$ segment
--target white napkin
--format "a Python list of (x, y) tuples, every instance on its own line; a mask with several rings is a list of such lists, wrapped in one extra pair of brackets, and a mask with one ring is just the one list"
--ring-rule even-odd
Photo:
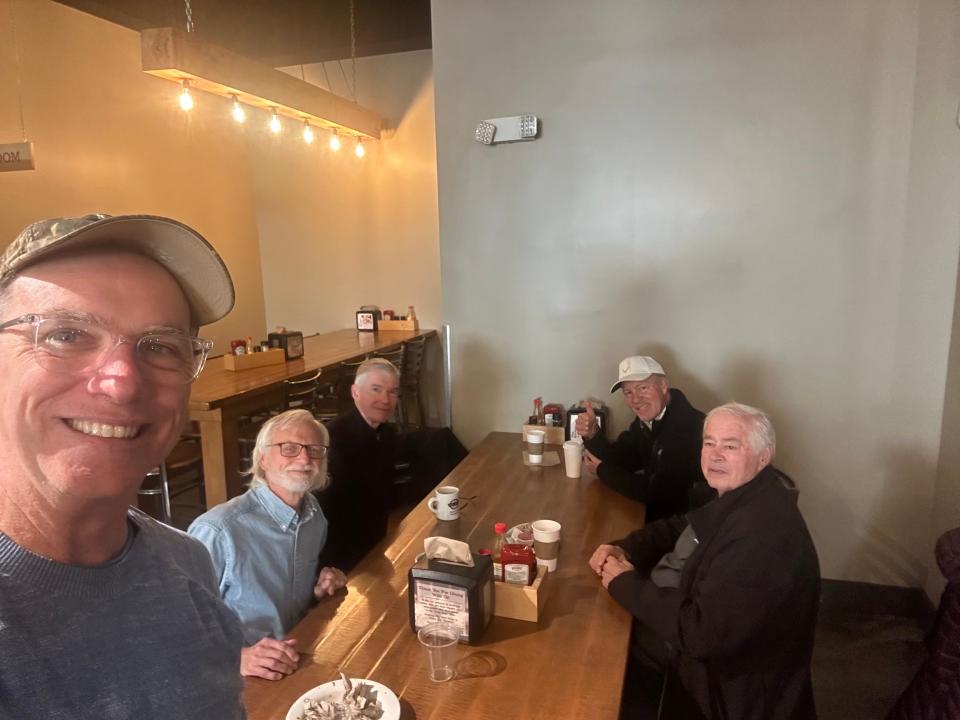
[(424, 548), (427, 558), (460, 564), (470, 567), (475, 566), (468, 543), (439, 536), (433, 536), (424, 539)]

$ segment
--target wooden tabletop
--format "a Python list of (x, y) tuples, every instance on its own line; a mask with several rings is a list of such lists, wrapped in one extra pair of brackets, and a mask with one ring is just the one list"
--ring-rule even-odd
[[(350, 575), (347, 592), (317, 604), (292, 633), (303, 653), (299, 670), (279, 682), (247, 678), (244, 697), (250, 720), (282, 720), (295, 700), (310, 688), (336, 678), (339, 668), (352, 677), (370, 678), (391, 688), (400, 699), (403, 720), (505, 720), (519, 718), (612, 720), (616, 718), (628, 649), (630, 618), (609, 596), (586, 563), (596, 546), (642, 526), (644, 506), (612, 492), (594, 478), (566, 479), (562, 464), (536, 469), (522, 465), (520, 434), (492, 433), (441, 483), (459, 486), (462, 498), (473, 497), (458, 520), (441, 522), (421, 502), (379, 546)], [(494, 617), (478, 645), (459, 645), (456, 677), (447, 683), (433, 683), (427, 678), (427, 658), (409, 624), (407, 574), (426, 537), (440, 535), (466, 540), (474, 550), (493, 546), (495, 521), (514, 524), (544, 518), (558, 520), (563, 526), (558, 569), (549, 580), (550, 592), (539, 624)]]
[(304, 337), (304, 358), (276, 365), (239, 371), (224, 370), (222, 358), (211, 358), (192, 387), (189, 410), (207, 410), (221, 406), (225, 401), (239, 398), (277, 386), (285, 379), (321, 368), (333, 366), (340, 362), (361, 357), (367, 353), (385, 349), (416, 337), (436, 335), (434, 330), (359, 332), (353, 328)]

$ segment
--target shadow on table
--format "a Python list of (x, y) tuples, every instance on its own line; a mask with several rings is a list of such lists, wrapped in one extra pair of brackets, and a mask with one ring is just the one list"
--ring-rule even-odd
[(403, 698), (399, 698), (400, 710), (400, 720), (416, 720), (416, 712), (407, 700)]
[(506, 669), (507, 665), (506, 659), (501, 654), (490, 651), (478, 650), (458, 660), (455, 666), (455, 673), (454, 680), (490, 677), (498, 675)]

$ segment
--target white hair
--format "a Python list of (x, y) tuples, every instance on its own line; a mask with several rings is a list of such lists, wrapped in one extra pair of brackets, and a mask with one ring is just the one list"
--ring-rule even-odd
[(359, 365), (357, 369), (354, 384), (362, 386), (365, 381), (364, 379), (367, 374), (378, 371), (384, 372), (390, 375), (399, 382), (400, 376), (400, 372), (394, 364), (385, 358), (372, 358), (366, 360)]
[(776, 437), (774, 428), (770, 417), (762, 410), (745, 404), (730, 402), (715, 408), (708, 413), (705, 419), (704, 426), (716, 414), (725, 413), (749, 423), (749, 436), (750, 442), (755, 452), (761, 453), (765, 450), (770, 450), (771, 461), (776, 453)]
[[(330, 446), (328, 429), (307, 410), (301, 408), (287, 411), (272, 417), (263, 424), (258, 434), (252, 454), (251, 467), (244, 473), (252, 476), (248, 485), (252, 488), (266, 484), (266, 478), (260, 462), (266, 452), (275, 431), (297, 426), (308, 426), (314, 428), (317, 432), (323, 445)], [(310, 490), (322, 490), (328, 485), (329, 481), (327, 470), (327, 453), (320, 461), (318, 473)]]

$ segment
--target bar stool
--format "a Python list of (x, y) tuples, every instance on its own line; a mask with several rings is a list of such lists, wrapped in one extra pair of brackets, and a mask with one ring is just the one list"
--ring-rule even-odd
[(166, 524), (172, 524), (172, 499), (194, 489), (198, 490), (200, 498), (199, 509), (205, 510), (202, 455), (200, 445), (195, 439), (188, 437), (182, 439), (160, 465), (147, 473), (137, 495), (141, 497), (160, 496), (160, 520)]
[(351, 391), (352, 386), (355, 382), (357, 369), (368, 358), (366, 357), (358, 361), (345, 361), (340, 363), (338, 368), (337, 391), (338, 413), (343, 414), (347, 412), (354, 407), (354, 402)]
[(308, 376), (301, 376), (284, 380), (282, 388), (282, 398), (280, 407), (271, 409), (265, 414), (242, 425), (239, 430), (238, 439), (242, 464), (249, 465), (252, 461), (252, 454), (256, 439), (264, 422), (276, 415), (291, 409), (305, 409), (315, 414), (320, 384), (320, 379), (323, 372), (322, 368)]
[[(423, 337), (404, 342), (402, 346), (403, 357), (401, 366), (400, 399), (398, 405), (401, 409), (401, 417), (403, 421), (404, 430), (419, 429), (425, 426), (425, 414), (420, 389), (420, 379), (423, 363), (423, 359), (427, 337)], [(408, 407), (411, 403), (417, 410), (417, 420), (415, 424), (411, 422)]]

